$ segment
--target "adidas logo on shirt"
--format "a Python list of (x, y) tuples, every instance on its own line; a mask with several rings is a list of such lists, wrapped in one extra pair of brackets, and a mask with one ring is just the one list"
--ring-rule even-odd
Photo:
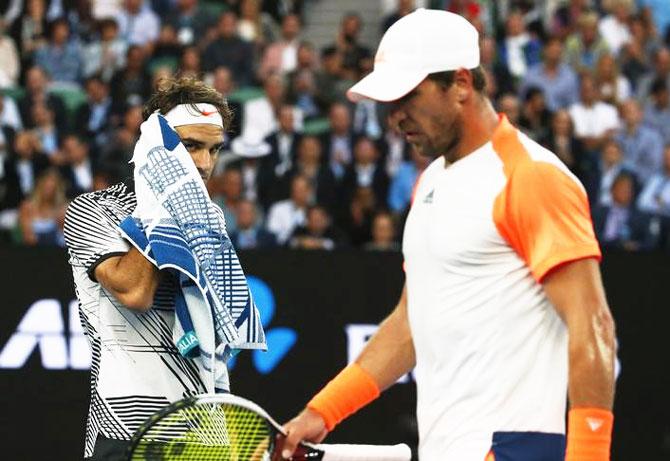
[(433, 202), (433, 198), (434, 190), (431, 190), (426, 196), (423, 201), (423, 203), (431, 204)]

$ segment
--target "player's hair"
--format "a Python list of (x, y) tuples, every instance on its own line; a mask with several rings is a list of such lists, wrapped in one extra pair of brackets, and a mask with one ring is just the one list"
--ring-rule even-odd
[[(428, 79), (444, 85), (445, 87), (449, 87), (454, 83), (456, 71), (445, 71), (439, 72), (432, 73), (427, 76)], [(473, 86), (476, 91), (480, 93), (484, 93), (486, 86), (486, 78), (483, 69), (479, 66), (473, 69), (469, 69), (473, 78)]]
[(143, 108), (143, 118), (146, 119), (153, 113), (158, 110), (160, 114), (164, 115), (178, 105), (183, 104), (191, 104), (206, 103), (211, 104), (217, 108), (222, 117), (224, 130), (227, 131), (231, 124), (233, 115), (223, 95), (211, 87), (196, 78), (188, 77), (179, 77), (177, 78), (167, 78), (159, 81), (157, 90), (151, 97)]

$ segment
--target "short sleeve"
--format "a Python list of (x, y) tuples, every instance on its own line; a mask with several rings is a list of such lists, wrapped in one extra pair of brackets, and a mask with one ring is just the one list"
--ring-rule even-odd
[(93, 273), (98, 264), (110, 257), (126, 254), (130, 248), (129, 244), (123, 238), (118, 229), (118, 225), (105, 210), (103, 206), (91, 195), (85, 194), (77, 197), (69, 206), (66, 213), (64, 227), (64, 237), (73, 264), (77, 264), (85, 269), (91, 279), (95, 281)]
[(503, 192), (497, 197), (494, 213), (495, 224), (503, 236), (527, 264), (536, 280), (541, 281), (553, 268), (570, 261), (592, 257), (600, 259), (601, 253), (594, 231), (586, 193), (577, 180), (551, 163), (528, 161), (520, 163), (513, 171)]

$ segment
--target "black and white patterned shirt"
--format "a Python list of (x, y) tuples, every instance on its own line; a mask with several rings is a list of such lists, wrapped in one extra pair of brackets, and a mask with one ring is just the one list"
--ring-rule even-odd
[(182, 357), (175, 346), (172, 337), (174, 318), (174, 295), (178, 284), (170, 277), (162, 277), (150, 311), (141, 313), (124, 307), (94, 279), (94, 271), (98, 264), (110, 257), (125, 254), (131, 248), (117, 229), (119, 222), (132, 213), (136, 205), (135, 194), (127, 184), (119, 183), (107, 189), (81, 195), (72, 202), (66, 214), (64, 232), (74, 278), (76, 292), (79, 302), (80, 319), (92, 349), (91, 398), (86, 431), (85, 457), (91, 456), (98, 435), (113, 439), (129, 440), (139, 425), (151, 415), (169, 403), (193, 394), (206, 392), (197, 362)]

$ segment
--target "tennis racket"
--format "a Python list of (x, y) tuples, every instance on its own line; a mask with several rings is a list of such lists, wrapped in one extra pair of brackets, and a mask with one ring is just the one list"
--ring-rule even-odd
[[(280, 449), (277, 445), (277, 435), (283, 435), (282, 427), (259, 406), (248, 400), (229, 394), (204, 394), (186, 398), (170, 405), (153, 416), (138, 429), (132, 438), (127, 457), (127, 461), (273, 461), (281, 459)], [(363, 445), (336, 445), (303, 443), (293, 456), (292, 460), (335, 461), (410, 461), (411, 455), (409, 447), (404, 444), (389, 446)]]

